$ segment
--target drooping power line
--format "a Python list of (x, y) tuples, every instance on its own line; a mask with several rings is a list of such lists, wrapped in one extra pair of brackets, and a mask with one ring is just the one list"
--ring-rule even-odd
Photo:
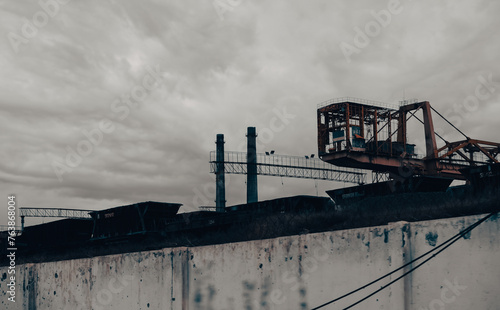
[(332, 300), (321, 305), (311, 309), (311, 310), (315, 310), (320, 309), (328, 305), (338, 301), (372, 285), (402, 269), (414, 263), (424, 257), (441, 248), (443, 248), (428, 258), (399, 277), (388, 283), (377, 290), (354, 303), (343, 310), (349, 309), (367, 299), (386, 288), (397, 281), (403, 278), (442, 252), (465, 235), (474, 229), (489, 218), (496, 214), (498, 212), (493, 212), (468, 227), (449, 239), (438, 246), (427, 252), (421, 255), (408, 263), (377, 279), (361, 287), (339, 297)]

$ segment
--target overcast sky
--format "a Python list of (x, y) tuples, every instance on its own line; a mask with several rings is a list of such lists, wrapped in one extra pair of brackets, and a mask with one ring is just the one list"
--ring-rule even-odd
[[(476, 1), (453, 0), (445, 1), (258, 1), (236, 0), (198, 1), (79, 1), (60, 2), (14, 1), (1, 0), (0, 4), (1, 48), (0, 117), (0, 164), (1, 212), (6, 214), (7, 194), (16, 194), (19, 207), (48, 207), (100, 209), (149, 200), (183, 203), (183, 211), (195, 210), (199, 205), (214, 205), (214, 181), (209, 172), (209, 152), (215, 149), (215, 134), (225, 133), (226, 150), (244, 151), (246, 126), (255, 126), (259, 135), (259, 152), (274, 149), (279, 154), (301, 155), (316, 153), (316, 105), (330, 98), (353, 96), (396, 104), (404, 98), (427, 100), (472, 137), (499, 142), (500, 48), (500, 2), (492, 0)], [(259, 196), (261, 200), (300, 194), (316, 195), (341, 184), (259, 176)], [(231, 175), (227, 185), (228, 205), (243, 203), (246, 198), (245, 177)], [(442, 133), (453, 136), (449, 127), (436, 125)], [(2, 214), (0, 225), (7, 224)]]

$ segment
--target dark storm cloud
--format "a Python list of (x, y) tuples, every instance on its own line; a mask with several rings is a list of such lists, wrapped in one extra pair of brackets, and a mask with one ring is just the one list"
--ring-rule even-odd
[[(316, 152), (316, 104), (332, 97), (354, 96), (397, 104), (403, 97), (429, 100), (437, 109), (461, 122), (460, 127), (474, 137), (496, 140), (500, 73), (498, 61), (500, 20), (496, 16), (500, 6), (496, 1), (308, 1), (243, 2), (220, 15), (211, 1), (73, 1), (60, 6), (33, 37), (24, 37), (23, 30), (43, 8), (38, 3), (26, 1), (4, 2), (0, 10), (3, 38), (0, 42), (2, 75), (0, 106), (1, 153), (0, 178), (2, 194), (17, 193), (20, 204), (41, 207), (102, 208), (145, 200), (156, 200), (184, 203), (188, 210), (203, 204), (214, 205), (213, 178), (208, 175), (208, 155), (217, 133), (225, 133), (226, 150), (244, 150), (246, 126), (257, 126), (260, 151), (274, 149), (281, 154), (305, 155)], [(339, 184), (294, 180), (260, 177), (260, 199), (299, 194), (321, 194)], [(102, 134), (102, 141), (59, 181), (54, 169), (54, 157), (64, 163), (69, 148), (76, 150), (80, 142), (89, 139), (87, 134), (98, 129), (103, 120), (113, 121), (114, 130)], [(135, 88), (142, 86), (152, 67), (160, 71), (161, 79), (138, 104), (127, 104)], [(232, 175), (227, 188), (229, 205), (245, 201), (245, 179)], [(489, 93), (482, 92), (482, 100), (472, 101), (481, 79), (491, 80)], [(393, 4), (398, 8), (385, 26), (374, 17), (389, 11)], [(356, 45), (357, 28), (367, 36), (369, 43), (362, 47)], [(341, 47), (344, 42), (359, 50), (347, 57)], [(372, 36), (367, 34), (366, 26), (379, 23), (379, 32)], [(13, 47), (12, 36), (26, 38)], [(444, 125), (438, 125), (451, 134), (451, 130)]]

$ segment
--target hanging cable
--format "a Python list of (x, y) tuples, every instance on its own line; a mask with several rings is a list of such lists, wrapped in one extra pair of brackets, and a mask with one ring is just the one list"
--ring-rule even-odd
[(365, 300), (384, 289), (413, 271), (418, 268), (425, 263), (436, 256), (457, 241), (489, 218), (496, 214), (498, 212), (493, 212), (478, 221), (467, 228), (463, 230), (438, 246), (427, 252), (423, 254), (409, 262), (387, 274), (359, 288), (321, 305), (311, 309), (312, 310), (317, 310), (351, 295), (385, 278), (410, 265), (433, 252), (444, 246), (445, 247), (430, 257), (401, 276), (390, 282), (376, 291), (372, 293), (355, 303), (344, 309), (345, 310), (349, 309)]
[(459, 129), (449, 121), (442, 115), (436, 110), (431, 106), (430, 106), (433, 111), (435, 112), (449, 124), (460, 133), (468, 140), (471, 139), (466, 135)]
[[(442, 136), (435, 132), (433, 133), (447, 144), (450, 143), (446, 140), (442, 137)], [(416, 116), (415, 115), (415, 119), (417, 119), (421, 124), (425, 124), (421, 119)]]

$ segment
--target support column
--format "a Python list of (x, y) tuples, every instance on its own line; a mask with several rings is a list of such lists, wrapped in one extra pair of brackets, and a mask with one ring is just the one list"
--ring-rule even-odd
[(257, 164), (256, 141), (257, 136), (255, 127), (248, 127), (247, 130), (247, 203), (253, 203), (258, 202), (258, 194), (257, 171)]
[(437, 147), (432, 117), (430, 106), (429, 102), (425, 102), (422, 107), (423, 113), (424, 122), (424, 126), (426, 145), (426, 157), (429, 159), (433, 159), (437, 157)]
[(378, 154), (378, 115), (377, 110), (374, 110), (373, 128), (374, 146), (375, 153)]
[(225, 192), (225, 182), (224, 159), (224, 134), (217, 134), (216, 143), (216, 203), (216, 212), (225, 212), (226, 203)]
[(346, 127), (345, 125), (346, 131), (346, 150), (351, 150), (351, 145), (350, 122), (350, 105), (351, 104), (347, 103), (345, 105), (345, 109)]
[(397, 142), (401, 143), (405, 146), (404, 151), (406, 151), (407, 133), (407, 129), (406, 112), (399, 109), (398, 122)]
[(437, 147), (434, 129), (431, 111), (430, 104), (426, 101), (422, 106), (424, 122), (424, 126), (426, 145), (426, 168), (431, 174), (435, 174), (438, 170), (438, 162), (436, 159), (438, 156)]

